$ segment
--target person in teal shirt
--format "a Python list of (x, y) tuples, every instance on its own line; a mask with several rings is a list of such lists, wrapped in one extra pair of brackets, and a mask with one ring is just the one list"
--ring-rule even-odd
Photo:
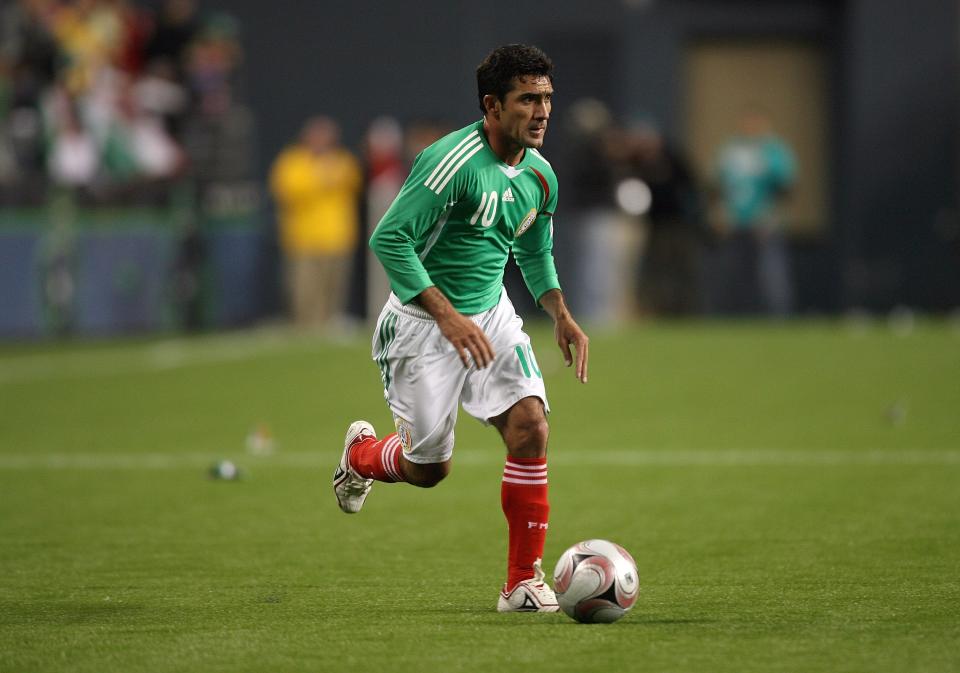
[(724, 249), (724, 281), (728, 292), (722, 309), (736, 313), (750, 313), (758, 311), (780, 316), (788, 315), (792, 309), (792, 286), (785, 238), (783, 232), (782, 200), (795, 183), (796, 160), (788, 144), (773, 133), (769, 117), (761, 110), (752, 107), (742, 116), (740, 132), (726, 143), (719, 152), (715, 170), (716, 183), (721, 205), (721, 232), (726, 238)]

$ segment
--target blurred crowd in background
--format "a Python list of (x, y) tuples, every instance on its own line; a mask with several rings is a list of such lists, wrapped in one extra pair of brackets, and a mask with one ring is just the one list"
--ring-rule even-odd
[(251, 121), (236, 97), (238, 67), (242, 57), (236, 22), (226, 13), (200, 13), (194, 0), (168, 0), (154, 11), (127, 0), (18, 0), (3, 5), (0, 30), (0, 199), (6, 205), (43, 205), (57, 188), (71, 191), (82, 204), (162, 204), (168, 200), (171, 183), (188, 173), (210, 179), (250, 172), (249, 153)]
[[(705, 314), (790, 316), (792, 310), (790, 272), (780, 202), (789, 195), (796, 164), (789, 146), (775, 135), (769, 115), (759, 108), (744, 109), (740, 126), (717, 154), (713, 175), (697, 176), (682, 148), (666, 139), (651, 118), (620, 123), (600, 100), (583, 99), (555, 116), (552, 124), (562, 124), (565, 141), (555, 155), (548, 140), (545, 151), (561, 177), (561, 205), (556, 220), (554, 251), (568, 303), (586, 319), (602, 323), (651, 316), (683, 317)], [(299, 137), (275, 160), (269, 183), (277, 209), (290, 309), (297, 324), (307, 326), (343, 322), (352, 294), (373, 313), (389, 291), (388, 281), (374, 258), (363, 258), (363, 243), (398, 192), (418, 151), (456, 127), (452, 122), (417, 122), (404, 129), (398, 120), (384, 116), (373, 121), (356, 155), (341, 144), (338, 122), (324, 115), (308, 119)], [(505, 281), (515, 302), (529, 315), (536, 310), (517, 270), (509, 266)], [(350, 285), (357, 264), (364, 268), (365, 293)]]
[[(166, 285), (178, 318), (160, 323), (195, 330), (219, 322), (204, 317), (203, 276), (210, 257), (197, 213), (235, 210), (238, 202), (261, 216), (260, 230), (270, 234), (254, 243), (277, 262), (236, 271), (254, 256), (238, 247), (222, 247), (220, 301), (241, 301), (244, 290), (231, 279), (253, 275), (259, 285), (283, 287), (281, 307), (297, 325), (312, 328), (340, 327), (376, 314), (390, 288), (386, 276), (363, 244), (401, 186), (418, 151), (472, 119), (400, 120), (383, 116), (373, 121), (358, 147), (344, 146), (337, 120), (320, 114), (306, 120), (302, 130), (272, 163), (269, 175), (257, 179), (254, 161), (255, 119), (242, 100), (239, 25), (228, 13), (200, 11), (195, 0), (166, 0), (151, 9), (130, 0), (17, 0), (3, 5), (0, 38), (0, 204), (14, 208), (41, 207), (66, 197), (74, 208), (186, 206), (187, 216), (170, 218), (178, 231), (169, 269), (153, 285)], [(696, 175), (682, 146), (663, 136), (654, 118), (616, 119), (602, 101), (585, 98), (555, 110), (545, 148), (561, 179), (561, 198), (555, 232), (555, 255), (568, 302), (585, 321), (608, 322), (643, 316), (688, 316), (704, 314), (760, 314), (787, 316), (792, 312), (790, 275), (780, 205), (794, 184), (794, 158), (762, 108), (746, 109), (708, 175)], [(44, 299), (58, 316), (56, 332), (71, 333), (75, 299), (72, 252), (61, 252), (45, 262)], [(536, 308), (516, 270), (509, 268), (505, 282), (520, 310), (532, 315)], [(269, 306), (240, 314), (243, 322), (273, 317)], [(137, 303), (137, 289), (109, 287), (108, 298), (124, 290), (130, 307)], [(158, 326), (147, 316), (134, 327)], [(94, 329), (111, 329), (107, 318)]]

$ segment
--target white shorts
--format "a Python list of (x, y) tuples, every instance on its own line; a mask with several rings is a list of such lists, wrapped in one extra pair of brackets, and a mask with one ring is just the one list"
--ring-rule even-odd
[(391, 294), (379, 317), (372, 344), (372, 357), (380, 368), (385, 398), (392, 412), (406, 459), (419, 464), (444, 462), (451, 457), (454, 444), (454, 430), (460, 403), (465, 411), (485, 424), (525, 397), (539, 397), (549, 412), (543, 379), (527, 334), (522, 331), (523, 323), (503, 289), (498, 305), (484, 312), (468, 317), (480, 326), (493, 346), (495, 357), (492, 363), (480, 371), (473, 363), (466, 369), (452, 344), (443, 336), (434, 320), (425, 310), (414, 304), (403, 305), (395, 295)]

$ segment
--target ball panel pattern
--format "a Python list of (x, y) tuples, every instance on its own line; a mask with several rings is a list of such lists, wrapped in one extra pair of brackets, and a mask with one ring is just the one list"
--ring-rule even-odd
[(605, 540), (594, 539), (578, 543), (564, 552), (557, 564), (554, 573), (554, 586), (561, 609), (576, 621), (587, 623), (607, 623), (617, 621), (635, 604), (639, 591), (639, 580), (635, 563), (631, 555), (619, 545)]

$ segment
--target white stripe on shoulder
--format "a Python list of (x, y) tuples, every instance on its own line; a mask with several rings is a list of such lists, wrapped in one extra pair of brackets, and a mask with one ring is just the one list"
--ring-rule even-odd
[(530, 148), (533, 155), (549, 166), (553, 167), (548, 160), (534, 148)]
[(478, 142), (456, 165), (453, 169), (439, 185), (434, 191), (438, 194), (444, 189), (451, 179), (469, 159), (483, 149), (483, 142)]
[(424, 183), (424, 186), (430, 187), (430, 184), (452, 156), (465, 144), (472, 141), (472, 139), (479, 136), (479, 129), (476, 129), (466, 136), (452, 149), (451, 149), (437, 165), (433, 171)]
[(482, 147), (482, 142), (479, 137), (475, 137), (461, 148), (457, 154), (450, 160), (434, 181), (427, 186), (438, 194), (442, 191), (442, 186), (438, 188), (438, 185), (445, 185), (449, 181), (449, 177), (459, 169), (463, 162), (462, 160), (458, 163), (462, 156), (474, 150)]

